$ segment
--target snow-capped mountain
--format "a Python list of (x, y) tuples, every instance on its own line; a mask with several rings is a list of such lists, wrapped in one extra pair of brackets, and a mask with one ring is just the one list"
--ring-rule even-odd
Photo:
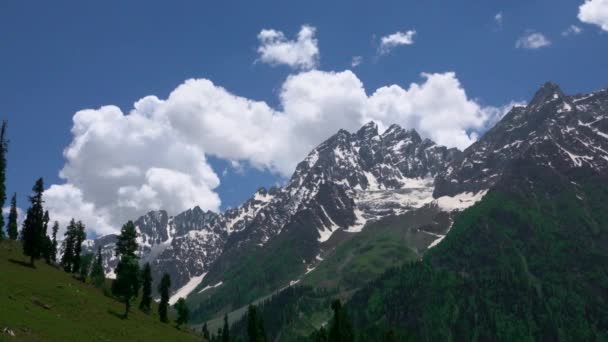
[(434, 196), (452, 195), (464, 192), (476, 192), (489, 188), (499, 180), (509, 163), (525, 154), (535, 158), (540, 158), (548, 165), (563, 168), (579, 168), (584, 164), (598, 170), (608, 170), (608, 89), (585, 95), (566, 96), (556, 84), (549, 82), (541, 87), (526, 107), (514, 107), (502, 120), (479, 140), (468, 148), (436, 178)]
[[(287, 185), (280, 188), (260, 189), (240, 207), (218, 214), (203, 211), (197, 207), (171, 218), (163, 211), (149, 213), (135, 221), (140, 237), (142, 260), (151, 262), (157, 280), (163, 272), (169, 272), (178, 295), (186, 296), (197, 287), (205, 289), (221, 284), (225, 273), (233, 269), (253, 250), (265, 248), (275, 237), (293, 235), (306, 251), (298, 254), (304, 264), (314, 262), (319, 253), (337, 231), (359, 232), (367, 221), (401, 213), (425, 206), (436, 206), (445, 211), (461, 210), (478, 201), (506, 171), (510, 163), (523, 155), (541, 158), (549, 165), (567, 166), (574, 170), (584, 164), (606, 170), (608, 164), (608, 89), (586, 95), (566, 96), (554, 83), (546, 83), (527, 106), (515, 107), (493, 128), (463, 152), (437, 145), (428, 139), (422, 139), (417, 132), (393, 125), (381, 133), (372, 121), (353, 134), (342, 129), (314, 149), (297, 167)], [(106, 270), (110, 275), (117, 261), (112, 254), (114, 236), (107, 236), (96, 240), (95, 248), (102, 246), (106, 263)]]
[[(418, 207), (431, 201), (433, 177), (441, 170), (443, 166), (461, 154), (458, 150), (445, 148), (419, 136), (417, 132), (393, 125), (380, 135), (375, 123), (369, 122), (354, 134), (341, 130), (313, 150), (297, 167), (290, 181), (283, 188), (260, 189), (240, 207), (218, 214), (202, 211), (198, 206), (171, 218), (162, 210), (148, 213), (134, 222), (139, 234), (140, 254), (143, 262), (151, 262), (157, 280), (163, 272), (169, 272), (177, 290), (193, 279), (202, 276), (222, 253), (229, 255), (229, 250), (246, 245), (262, 246), (282, 230), (298, 212), (308, 208), (314, 213), (310, 223), (319, 244), (327, 241), (335, 231), (340, 229), (354, 232), (360, 230), (367, 220), (402, 212), (404, 208)], [(92, 249), (102, 247), (106, 271), (110, 276), (118, 261), (113, 253), (115, 235), (98, 238)]]

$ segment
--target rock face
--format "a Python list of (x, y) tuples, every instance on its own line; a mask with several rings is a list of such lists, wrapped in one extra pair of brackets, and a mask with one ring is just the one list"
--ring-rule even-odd
[[(428, 205), (436, 205), (446, 211), (463, 209), (476, 201), (503, 176), (511, 162), (525, 155), (530, 158), (538, 158), (549, 165), (571, 168), (574, 172), (585, 164), (597, 170), (608, 170), (608, 89), (586, 95), (566, 96), (554, 83), (546, 83), (527, 106), (514, 108), (479, 140), (463, 152), (437, 145), (428, 139), (422, 139), (415, 130), (406, 130), (394, 124), (381, 134), (372, 121), (353, 134), (342, 129), (318, 146), (298, 165), (287, 185), (280, 188), (260, 189), (240, 207), (219, 214), (202, 211), (198, 206), (171, 218), (165, 211), (151, 212), (134, 221), (139, 232), (140, 254), (143, 262), (151, 262), (157, 280), (164, 271), (171, 275), (174, 291), (186, 287), (194, 289), (197, 284), (189, 284), (191, 279), (203, 279), (201, 286), (221, 284), (223, 273), (237, 265), (245, 253), (255, 248), (264, 248), (285, 229), (298, 236), (307, 252), (300, 256), (307, 261), (338, 231), (359, 232), (366, 222)], [(102, 247), (107, 274), (111, 275), (117, 261), (113, 254), (115, 236), (109, 235), (97, 239), (92, 248)]]
[[(608, 163), (608, 89), (585, 95), (566, 96), (556, 84), (548, 82), (540, 88), (526, 107), (514, 107), (497, 125), (490, 130), (478, 141), (465, 150), (455, 161), (439, 174), (435, 181), (435, 197), (466, 192), (474, 192), (491, 187), (501, 178), (506, 166), (509, 162), (526, 154), (540, 158), (548, 165), (578, 168), (585, 164), (597, 170), (607, 170)], [(556, 153), (548, 153), (552, 147), (557, 147)]]

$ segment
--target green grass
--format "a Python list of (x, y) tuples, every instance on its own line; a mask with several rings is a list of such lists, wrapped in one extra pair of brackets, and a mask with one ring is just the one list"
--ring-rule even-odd
[(422, 209), (418, 211), (399, 216), (389, 217), (370, 224), (361, 232), (353, 236), (337, 246), (333, 252), (328, 254), (325, 260), (319, 264), (317, 268), (304, 277), (303, 284), (316, 287), (337, 288), (344, 292), (357, 289), (379, 276), (390, 268), (397, 267), (420, 258), (428, 246), (436, 237), (420, 232), (419, 227), (430, 227), (431, 222), (437, 226), (429, 229), (444, 231), (448, 227), (449, 221), (446, 215), (431, 209)]
[[(166, 341), (195, 341), (200, 339), (193, 334), (183, 330), (177, 330), (173, 324), (160, 323), (156, 314), (147, 315), (134, 308), (127, 319), (123, 319), (124, 305), (104, 295), (101, 290), (80, 282), (62, 271), (38, 261), (35, 269), (26, 265), (30, 261), (21, 254), (21, 244), (10, 241), (1, 241), (0, 246), (0, 340), (15, 341)], [(1, 332), (5, 327), (10, 329), (16, 334), (14, 338)]]

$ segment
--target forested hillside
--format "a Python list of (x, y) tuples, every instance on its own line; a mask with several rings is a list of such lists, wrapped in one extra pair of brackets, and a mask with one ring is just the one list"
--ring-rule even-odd
[(458, 216), (450, 235), (421, 261), (388, 272), (354, 296), (347, 307), (353, 318), (359, 341), (382, 340), (388, 334), (400, 340), (487, 340), (510, 341), (537, 340), (606, 340), (608, 336), (608, 185), (607, 178), (588, 169), (577, 169), (565, 174), (545, 165), (538, 165), (528, 160), (520, 160), (509, 170), (510, 174), (477, 204)]

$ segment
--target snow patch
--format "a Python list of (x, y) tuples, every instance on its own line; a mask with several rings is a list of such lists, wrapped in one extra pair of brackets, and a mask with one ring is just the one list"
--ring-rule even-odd
[(439, 237), (431, 243), (428, 247), (428, 249), (432, 248), (439, 244), (445, 237), (445, 235)]
[(319, 154), (317, 150), (315, 148), (307, 157), (305, 160), (310, 168), (315, 165), (319, 158)]
[(204, 278), (207, 273), (203, 273), (202, 275), (191, 278), (186, 285), (185, 285), (177, 291), (176, 291), (174, 295), (171, 296), (169, 300), (169, 304), (172, 305), (176, 303), (180, 298), (186, 298), (200, 283)]
[(363, 172), (367, 180), (368, 186), (367, 185), (367, 190), (379, 190), (380, 188), (379, 184), (376, 178), (372, 173), (365, 171)]
[(270, 201), (275, 197), (267, 193), (264, 195), (263, 195), (258, 192), (256, 192), (254, 196), (254, 200), (265, 203), (271, 202)]
[(346, 231), (351, 233), (360, 232), (363, 228), (365, 225), (367, 221), (368, 220), (364, 218), (363, 213), (360, 209), (356, 208), (354, 211), (354, 213), (356, 220), (354, 225), (349, 227)]
[(451, 197), (449, 196), (443, 196), (438, 198), (434, 201), (438, 206), (442, 210), (450, 212), (451, 211), (460, 211), (465, 209), (471, 206), (483, 198), (487, 192), (487, 190), (483, 190), (476, 193), (470, 192), (461, 193)]

